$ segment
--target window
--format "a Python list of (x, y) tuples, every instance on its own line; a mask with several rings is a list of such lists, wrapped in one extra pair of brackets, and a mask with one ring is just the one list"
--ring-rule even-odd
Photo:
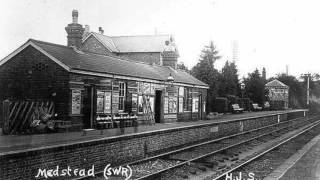
[(119, 82), (119, 111), (123, 111), (125, 108), (125, 103), (126, 87), (124, 82)]
[(198, 104), (199, 102), (198, 97), (194, 97), (196, 98), (193, 98), (192, 105), (192, 111), (194, 112), (198, 112)]

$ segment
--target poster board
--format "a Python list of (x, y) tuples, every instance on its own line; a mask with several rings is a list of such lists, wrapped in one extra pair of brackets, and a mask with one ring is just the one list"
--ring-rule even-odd
[(117, 91), (113, 91), (112, 104), (112, 109), (113, 113), (118, 113), (119, 105), (119, 92)]
[(81, 114), (81, 105), (82, 99), (81, 94), (81, 90), (77, 89), (72, 89), (72, 103), (71, 114)]
[(177, 113), (177, 97), (169, 97), (168, 103), (169, 111), (168, 109), (169, 113)]
[(164, 113), (167, 114), (168, 114), (168, 108), (169, 110), (168, 105), (169, 107), (168, 102), (168, 97), (165, 97), (164, 100)]
[(104, 92), (102, 91), (97, 91), (97, 108), (96, 112), (99, 113), (103, 113), (104, 111)]
[(153, 113), (154, 111), (154, 100), (155, 102), (154, 97), (150, 96), (149, 99), (151, 110)]
[(111, 92), (105, 92), (104, 95), (104, 113), (111, 113)]

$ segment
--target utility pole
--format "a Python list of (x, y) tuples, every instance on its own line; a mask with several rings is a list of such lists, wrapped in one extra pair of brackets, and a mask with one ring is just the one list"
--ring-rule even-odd
[(309, 98), (310, 84), (310, 80), (311, 74), (309, 73), (305, 74), (301, 74), (302, 77), (307, 78), (307, 102), (306, 103), (308, 108), (309, 106)]

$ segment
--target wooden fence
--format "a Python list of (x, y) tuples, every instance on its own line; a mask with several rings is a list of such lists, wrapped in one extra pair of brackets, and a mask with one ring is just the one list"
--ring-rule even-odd
[(17, 134), (27, 132), (29, 128), (30, 130), (30, 125), (34, 119), (39, 118), (39, 113), (40, 111), (45, 112), (48, 114), (53, 115), (54, 113), (54, 103), (50, 101), (44, 101), (28, 100), (14, 101), (6, 100), (4, 101), (3, 102), (3, 112), (2, 117), (3, 115), (3, 126), (2, 130), (4, 135), (11, 134)]

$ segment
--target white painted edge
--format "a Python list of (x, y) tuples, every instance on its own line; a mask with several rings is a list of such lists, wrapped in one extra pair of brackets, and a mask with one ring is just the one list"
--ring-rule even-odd
[(113, 75), (105, 73), (93, 72), (86, 71), (82, 70), (71, 69), (70, 72), (73, 73), (82, 74), (89, 75), (98, 76), (102, 77), (113, 78)]

